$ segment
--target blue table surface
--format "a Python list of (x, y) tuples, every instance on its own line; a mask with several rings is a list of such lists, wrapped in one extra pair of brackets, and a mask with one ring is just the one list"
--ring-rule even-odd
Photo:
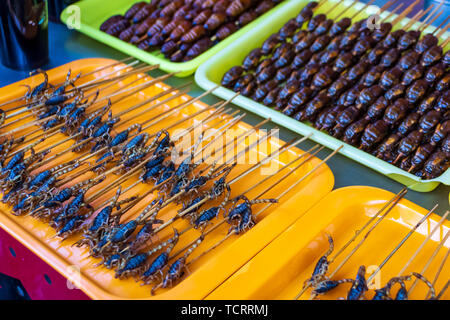
[[(76, 31), (69, 30), (63, 25), (54, 23), (50, 23), (49, 28), (49, 38), (50, 62), (43, 68), (48, 69), (76, 60), (93, 57), (102, 57), (116, 59), (122, 59), (126, 57), (125, 55)], [(380, 174), (341, 155), (335, 155), (328, 163), (335, 176), (335, 188), (356, 185), (363, 185), (372, 186), (385, 189), (397, 193), (402, 187), (402, 185)], [(427, 193), (422, 193), (409, 191), (406, 198), (426, 208), (431, 208), (434, 204), (438, 203), (439, 207), (436, 211), (439, 215), (449, 209), (449, 195), (450, 187), (441, 184), (438, 188), (431, 192)], [(28, 77), (28, 73), (11, 70), (0, 65), (0, 86), (4, 86), (22, 79)], [(201, 94), (204, 91), (195, 84), (193, 76), (185, 78), (173, 78), (166, 81), (169, 85), (175, 86), (182, 84), (188, 81), (192, 82), (190, 94), (194, 96)], [(283, 128), (280, 133), (280, 138), (285, 141), (292, 139), (298, 135)], [(255, 115), (250, 114), (246, 117), (245, 121), (251, 124), (255, 124), (263, 119)], [(202, 100), (210, 104), (219, 101), (215, 96), (209, 96)], [(152, 76), (164, 74), (164, 72), (157, 70), (150, 73)], [(319, 154), (320, 159), (324, 157), (331, 151), (327, 150)], [(308, 142), (302, 145), (302, 148), (309, 148), (313, 144)], [(266, 129), (274, 128), (274, 124), (267, 124)], [(379, 1), (381, 5), (385, 1)]]

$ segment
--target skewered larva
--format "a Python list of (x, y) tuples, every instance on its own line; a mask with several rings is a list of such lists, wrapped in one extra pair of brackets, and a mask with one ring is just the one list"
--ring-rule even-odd
[(100, 27), (100, 30), (104, 32), (109, 29), (112, 25), (124, 19), (125, 18), (121, 15), (115, 15), (109, 18), (104, 22), (102, 24)]
[(448, 90), (450, 86), (450, 73), (448, 73), (442, 78), (440, 79), (436, 85), (436, 90), (440, 92), (443, 92)]
[(119, 36), (120, 33), (130, 26), (129, 20), (123, 19), (115, 23), (110, 26), (105, 32), (110, 35), (115, 36)]
[(442, 63), (438, 63), (427, 70), (424, 76), (424, 78), (428, 83), (432, 84), (436, 82), (442, 78), (444, 76), (445, 72), (445, 65)]
[(181, 8), (184, 3), (184, 0), (172, 0), (170, 3), (161, 10), (160, 15), (162, 17), (170, 17), (180, 8)]
[(406, 71), (403, 75), (402, 79), (401, 84), (405, 85), (409, 85), (415, 81), (416, 80), (420, 79), (423, 75), (424, 69), (425, 71), (424, 67), (419, 64), (418, 64)]
[(119, 39), (120, 39), (127, 42), (132, 38), (135, 32), (136, 26), (137, 25), (132, 25), (130, 26), (119, 34)]
[(189, 10), (187, 14), (185, 15), (185, 19), (190, 21), (194, 19), (194, 18), (198, 16), (198, 14), (203, 10), (200, 8), (194, 8), (196, 9), (192, 8), (194, 9)]
[(400, 82), (400, 80), (403, 74), (403, 72), (400, 68), (396, 67), (392, 68), (383, 72), (380, 78), (380, 85), (386, 90), (387, 90)]
[(255, 7), (254, 11), (257, 15), (261, 15), (265, 13), (274, 7), (275, 3), (271, 0), (264, 0)]
[(180, 22), (171, 33), (170, 35), (170, 39), (174, 41), (178, 41), (186, 32), (192, 28), (192, 23), (186, 20), (184, 20)]
[(138, 11), (133, 17), (132, 21), (136, 24), (139, 23), (149, 16), (154, 10), (155, 9), (153, 5), (154, 4), (148, 3), (141, 7)]
[(173, 41), (174, 40), (170, 40), (166, 42), (161, 46), (161, 51), (165, 56), (169, 56), (178, 50), (178, 46), (177, 42)]
[(187, 4), (184, 5), (177, 9), (177, 11), (173, 14), (173, 18), (175, 19), (179, 19), (180, 18), (185, 19), (185, 17), (190, 10), (191, 8), (191, 6)]
[(173, 19), (165, 25), (161, 31), (161, 34), (165, 36), (171, 35), (170, 34), (182, 21), (186, 21), (183, 19)]
[(208, 9), (201, 11), (193, 20), (193, 24), (194, 26), (199, 25), (203, 25), (209, 18), (212, 14), (212, 10)]
[(399, 141), (401, 140), (402, 136), (397, 133), (393, 133), (382, 142), (373, 153), (375, 156), (379, 158), (384, 160), (391, 159), (393, 158), (393, 154), (392, 154), (396, 147)]
[(215, 35), (216, 36), (218, 40), (222, 40), (226, 38), (233, 33), (238, 29), (238, 26), (236, 24), (229, 22), (231, 23), (228, 23), (219, 28)]
[(361, 138), (361, 141), (360, 148), (364, 150), (368, 150), (370, 149), (384, 139), (388, 132), (388, 124), (386, 123), (382, 120), (377, 120), (376, 122), (367, 126)]
[(137, 26), (135, 29), (135, 35), (140, 36), (141, 36), (146, 33), (147, 33), (148, 29), (155, 23), (156, 19), (157, 18), (149, 17), (147, 18), (139, 24)]
[(218, 0), (214, 5), (212, 9), (212, 10), (214, 13), (219, 12), (225, 12), (229, 5), (230, 5), (231, 1), (232, 0)]
[(135, 4), (128, 9), (124, 15), (125, 18), (129, 20), (133, 18), (141, 8), (147, 4), (147, 3), (142, 1), (142, 2), (135, 3)]
[(170, 19), (166, 17), (161, 17), (156, 20), (152, 26), (148, 29), (147, 34), (148, 37), (152, 37), (157, 35), (160, 34), (163, 29), (170, 21)]
[(203, 8), (201, 9), (205, 9), (213, 7), (218, 1), (219, 0), (204, 0), (201, 7)]
[(247, 11), (240, 15), (237, 21), (238, 25), (241, 27), (242, 27), (248, 24), (254, 20), (258, 17), (258, 14), (254, 11)]
[(187, 43), (191, 43), (199, 39), (206, 34), (206, 32), (205, 28), (201, 25), (196, 25), (198, 26), (195, 26), (191, 29), (185, 34), (181, 37), (181, 41)]
[(262, 102), (264, 105), (268, 106), (272, 106), (275, 102), (278, 96), (280, 89), (281, 88), (277, 87), (273, 89), (272, 89), (265, 97)]
[(246, 70), (250, 70), (255, 68), (258, 64), (263, 54), (261, 48), (255, 48), (257, 49), (253, 49), (245, 58), (242, 64), (243, 68)]
[(235, 17), (239, 15), (245, 11), (246, 9), (250, 7), (252, 1), (250, 0), (233, 0), (227, 8), (226, 10), (226, 14), (231, 17)]
[(196, 57), (211, 47), (212, 47), (213, 43), (209, 37), (204, 37), (193, 44), (191, 48), (187, 51), (186, 56), (187, 57), (191, 59)]
[(212, 31), (216, 29), (226, 21), (227, 17), (225, 13), (221, 12), (216, 12), (218, 13), (212, 13), (209, 17), (204, 24), (204, 28), (209, 31)]

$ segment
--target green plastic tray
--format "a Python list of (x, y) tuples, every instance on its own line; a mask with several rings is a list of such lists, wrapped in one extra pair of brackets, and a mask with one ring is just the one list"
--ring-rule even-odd
[(194, 73), (197, 68), (215, 54), (221, 51), (234, 41), (255, 27), (265, 22), (270, 11), (261, 16), (257, 19), (231, 35), (197, 57), (187, 62), (175, 63), (167, 59), (157, 50), (150, 52), (142, 50), (133, 45), (105, 33), (99, 30), (100, 25), (107, 19), (112, 16), (118, 14), (123, 14), (135, 3), (142, 0), (113, 0), (106, 2), (103, 0), (84, 0), (75, 3), (64, 10), (61, 15), (61, 20), (71, 28), (78, 17), (79, 19), (79, 29), (77, 25), (77, 30), (84, 34), (127, 54), (150, 64), (159, 64), (160, 68), (167, 72), (179, 72), (176, 76), (181, 77), (185, 77)]
[[(272, 121), (302, 135), (313, 134), (311, 139), (330, 148), (335, 148), (344, 145), (340, 153), (393, 179), (407, 186), (413, 190), (421, 192), (430, 192), (440, 184), (450, 185), (450, 169), (435, 179), (423, 180), (414, 175), (341, 141), (302, 122), (296, 120), (251, 99), (244, 96), (238, 96), (232, 102), (237, 105), (263, 117), (270, 117)], [(245, 57), (251, 50), (260, 46), (270, 35), (278, 30), (290, 19), (296, 16), (309, 1), (305, 0), (286, 1), (270, 11), (257, 26), (209, 60), (198, 69), (195, 75), (195, 79), (198, 85), (207, 90), (219, 85), (225, 72), (235, 65), (240, 65)], [(235, 95), (233, 91), (221, 86), (212, 93), (224, 99), (228, 99)], [(356, 18), (361, 19), (377, 12), (379, 7), (370, 6)], [(353, 1), (342, 1), (341, 5), (336, 8), (330, 16), (336, 15), (346, 7), (353, 3)], [(330, 0), (316, 12), (325, 12), (335, 4), (337, 0)], [(358, 3), (346, 12), (348, 17), (355, 12), (363, 7), (364, 3)], [(399, 28), (406, 24), (410, 19), (405, 19), (395, 27)], [(446, 32), (442, 38), (448, 38), (450, 33)], [(381, 13), (381, 18), (387, 16), (388, 12)], [(435, 31), (432, 26), (427, 31)]]

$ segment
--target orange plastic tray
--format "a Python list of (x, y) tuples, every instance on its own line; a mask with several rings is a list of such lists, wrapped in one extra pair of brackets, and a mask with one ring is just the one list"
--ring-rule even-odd
[[(202, 299), (210, 293), (306, 212), (310, 208), (333, 189), (334, 178), (330, 169), (324, 165), (284, 197), (280, 203), (273, 206), (259, 217), (256, 226), (240, 236), (234, 236), (216, 249), (199, 259), (189, 268), (190, 272), (187, 278), (171, 289), (158, 290), (155, 296), (150, 295), (151, 286), (141, 286), (132, 279), (124, 280), (115, 280), (113, 272), (104, 268), (93, 266), (100, 260), (89, 257), (87, 249), (70, 246), (79, 238), (74, 237), (62, 242), (56, 238), (50, 239), (56, 232), (45, 224), (28, 217), (16, 217), (10, 214), (10, 208), (0, 204), (0, 226), (29, 248), (67, 278), (78, 280), (78, 286), (93, 299)], [(84, 73), (115, 62), (107, 59), (84, 59), (47, 71), (51, 82), (62, 82), (69, 67), (74, 75), (80, 71)], [(133, 105), (169, 88), (164, 83), (159, 83), (112, 106), (113, 115), (120, 110)], [(275, 197), (319, 163), (320, 159), (314, 158), (269, 192), (265, 197)], [(36, 85), (42, 81), (42, 76), (36, 76), (0, 89), (1, 102), (22, 95), (25, 91), (21, 84)], [(190, 255), (192, 259), (228, 233), (228, 225), (224, 224), (206, 237), (205, 241)], [(257, 170), (232, 186), (232, 197), (261, 180), (260, 170)], [(187, 100), (190, 96), (184, 95), (134, 121), (116, 128), (117, 133), (134, 122), (140, 122)], [(200, 102), (183, 109), (167, 120), (172, 123), (174, 119), (185, 117), (208, 106)], [(298, 157), (303, 151), (295, 148), (283, 154), (269, 164), (277, 163), (282, 165)], [(174, 252), (199, 236), (201, 232), (192, 229), (180, 237)], [(155, 195), (151, 195), (126, 215), (125, 220), (138, 214)], [(167, 220), (177, 212), (172, 207), (160, 212), (159, 218)], [(36, 148), (36, 152), (43, 149), (49, 144), (64, 138), (63, 134), (59, 134)], [(251, 165), (238, 165), (228, 178), (231, 179)], [(171, 228), (166, 228), (159, 236), (160, 240), (165, 240), (173, 234)], [(187, 220), (179, 220), (173, 225), (180, 231), (188, 226)], [(249, 195), (250, 199), (275, 180), (269, 180), (266, 185), (257, 187)], [(235, 131), (237, 135), (251, 127), (241, 121)], [(112, 197), (116, 190), (95, 201), (95, 206)], [(270, 149), (278, 148), (281, 142), (275, 138), (270, 138)], [(111, 181), (111, 177), (88, 192), (88, 196)], [(70, 146), (74, 142), (68, 142), (56, 148), (51, 152), (57, 152)], [(149, 132), (153, 132), (168, 125), (166, 120)], [(257, 153), (260, 157), (268, 154), (269, 150), (258, 149)], [(197, 121), (216, 111), (210, 110), (196, 118)], [(111, 70), (106, 70), (83, 80), (89, 80)], [(150, 81), (150, 77), (146, 75), (139, 75), (143, 81)], [(151, 186), (141, 184), (141, 194)], [(74, 272), (74, 266), (79, 269), (79, 280)], [(117, 87), (113, 87), (103, 94), (117, 91)], [(81, 177), (77, 181), (92, 176), (92, 172)], [(194, 122), (183, 123), (184, 128), (191, 126)], [(74, 157), (72, 153), (65, 156), (66, 160)], [(131, 180), (123, 185), (124, 188), (136, 180)], [(125, 121), (133, 112), (121, 118)], [(236, 147), (241, 150), (246, 146), (242, 144)], [(255, 142), (255, 133), (251, 140)], [(214, 219), (215, 223), (222, 219)], [(125, 194), (124, 198), (132, 194)], [(144, 109), (140, 108), (135, 113)]]
[[(394, 195), (387, 191), (373, 187), (353, 186), (335, 190), (328, 195), (245, 265), (224, 283), (207, 297), (207, 299), (293, 299), (302, 289), (303, 282), (310, 276), (317, 261), (328, 249), (328, 243), (325, 231), (334, 238), (335, 250), (331, 256), (341, 248), (367, 220), (377, 212)], [(375, 269), (420, 219), (426, 214), (427, 210), (403, 198), (398, 204), (370, 235), (361, 247), (335, 276), (333, 279), (354, 278), (360, 265)], [(383, 285), (400, 271), (418, 247), (442, 217), (432, 214), (408, 240), (375, 277), (375, 285), (379, 284)], [(404, 273), (420, 272), (436, 247), (450, 227), (450, 221), (446, 221), (428, 242)], [(450, 239), (444, 245), (424, 275), (432, 282), (441, 261), (450, 245)], [(344, 284), (323, 296), (318, 296), (318, 299), (337, 299), (345, 296), (351, 284)], [(360, 240), (365, 232), (330, 265), (330, 273), (335, 269)], [(447, 262), (436, 284), (437, 291), (444, 286), (450, 276), (450, 266)], [(419, 282), (410, 299), (423, 299), (428, 287)], [(310, 288), (301, 297), (301, 299), (310, 299)], [(450, 294), (448, 290), (441, 299), (450, 299)], [(366, 296), (371, 299), (372, 292)]]

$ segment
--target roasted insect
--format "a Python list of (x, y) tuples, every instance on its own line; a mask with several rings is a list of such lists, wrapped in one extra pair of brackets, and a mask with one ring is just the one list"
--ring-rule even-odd
[[(164, 1), (138, 2), (131, 6), (124, 14), (111, 17), (101, 24), (100, 30), (120, 39), (135, 45), (142, 50), (160, 49), (166, 58), (174, 62), (182, 62), (191, 60), (198, 56), (217, 43), (251, 22), (278, 4), (280, 0), (225, 0), (200, 2), (188, 0), (177, 0), (173, 1)], [(286, 38), (291, 36), (297, 30), (297, 22), (293, 20), (292, 27), (283, 29), (282, 35)], [(173, 41), (168, 45), (169, 40)]]

